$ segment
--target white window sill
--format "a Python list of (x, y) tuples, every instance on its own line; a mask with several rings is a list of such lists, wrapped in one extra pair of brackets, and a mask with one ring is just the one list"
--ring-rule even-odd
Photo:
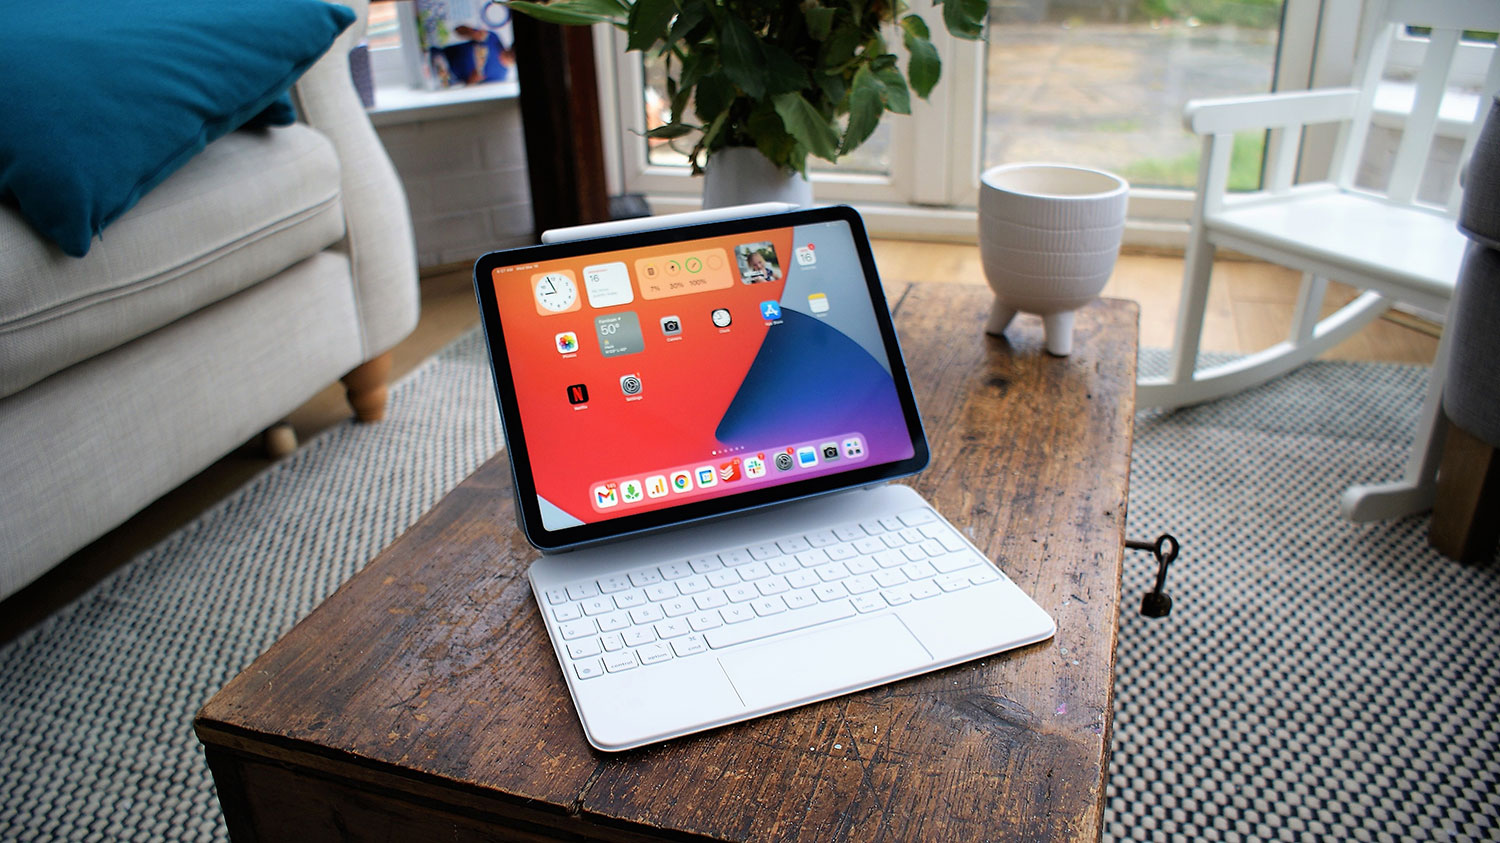
[(404, 86), (377, 86), (375, 93), (375, 107), (368, 110), (372, 124), (377, 127), (437, 119), (460, 117), (479, 113), (495, 107), (498, 103), (518, 98), (520, 86), (514, 81), (499, 81), (432, 91), (415, 89)]

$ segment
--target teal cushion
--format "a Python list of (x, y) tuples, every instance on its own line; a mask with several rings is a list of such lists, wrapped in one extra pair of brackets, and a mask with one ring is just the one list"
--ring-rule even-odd
[(287, 123), (293, 118), (286, 90), (356, 18), (349, 8), (316, 0), (237, 0), (222, 3), (199, 0), (0, 0), (0, 183), (0, 197), (15, 204), (27, 221), (69, 255), (83, 257), (95, 236), (208, 143), (256, 117), (265, 123)]

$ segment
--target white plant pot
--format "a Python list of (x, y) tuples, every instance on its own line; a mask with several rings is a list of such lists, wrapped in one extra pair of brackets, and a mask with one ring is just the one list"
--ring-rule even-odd
[(812, 204), (812, 190), (808, 180), (794, 171), (780, 169), (753, 147), (727, 147), (712, 154), (706, 163), (702, 207), (707, 209), (762, 202), (783, 202), (801, 206)]
[(1117, 175), (1098, 170), (1068, 165), (1024, 163), (999, 166), (985, 171), (981, 177), (978, 238), (985, 275), (996, 297), (986, 332), (1000, 336), (1019, 310), (1043, 316), (1048, 352), (1062, 357), (1071, 353), (1073, 312), (1097, 297), (1113, 272), (1123, 233), (1129, 185)]

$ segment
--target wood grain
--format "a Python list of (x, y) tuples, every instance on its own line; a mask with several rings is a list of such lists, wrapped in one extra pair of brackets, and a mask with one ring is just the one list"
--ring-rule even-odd
[(1129, 302), (1099, 302), (1080, 313), (1073, 357), (1057, 358), (1044, 353), (1039, 319), (1021, 317), (1004, 340), (983, 336), (989, 291), (956, 285), (892, 285), (898, 328), (933, 450), (933, 465), (912, 482), (1058, 620), (1059, 632), (1051, 641), (899, 683), (637, 751), (607, 755), (587, 747), (523, 574), (535, 554), (514, 526), (507, 462), (498, 454), (206, 705), (197, 720), (234, 839), (335, 839), (381, 829), (406, 837), (541, 839), (553, 835), (591, 839), (870, 840), (1097, 839), (1101, 832), (1135, 376), (1136, 310)]

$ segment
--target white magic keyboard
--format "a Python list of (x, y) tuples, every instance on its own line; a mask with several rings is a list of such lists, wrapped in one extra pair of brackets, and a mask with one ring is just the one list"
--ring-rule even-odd
[(864, 614), (872, 614), (1005, 578), (1001, 572), (966, 543), (928, 507), (877, 520), (857, 522), (587, 580), (547, 589), (539, 599), (558, 632), (565, 669), (579, 680), (643, 668)]

